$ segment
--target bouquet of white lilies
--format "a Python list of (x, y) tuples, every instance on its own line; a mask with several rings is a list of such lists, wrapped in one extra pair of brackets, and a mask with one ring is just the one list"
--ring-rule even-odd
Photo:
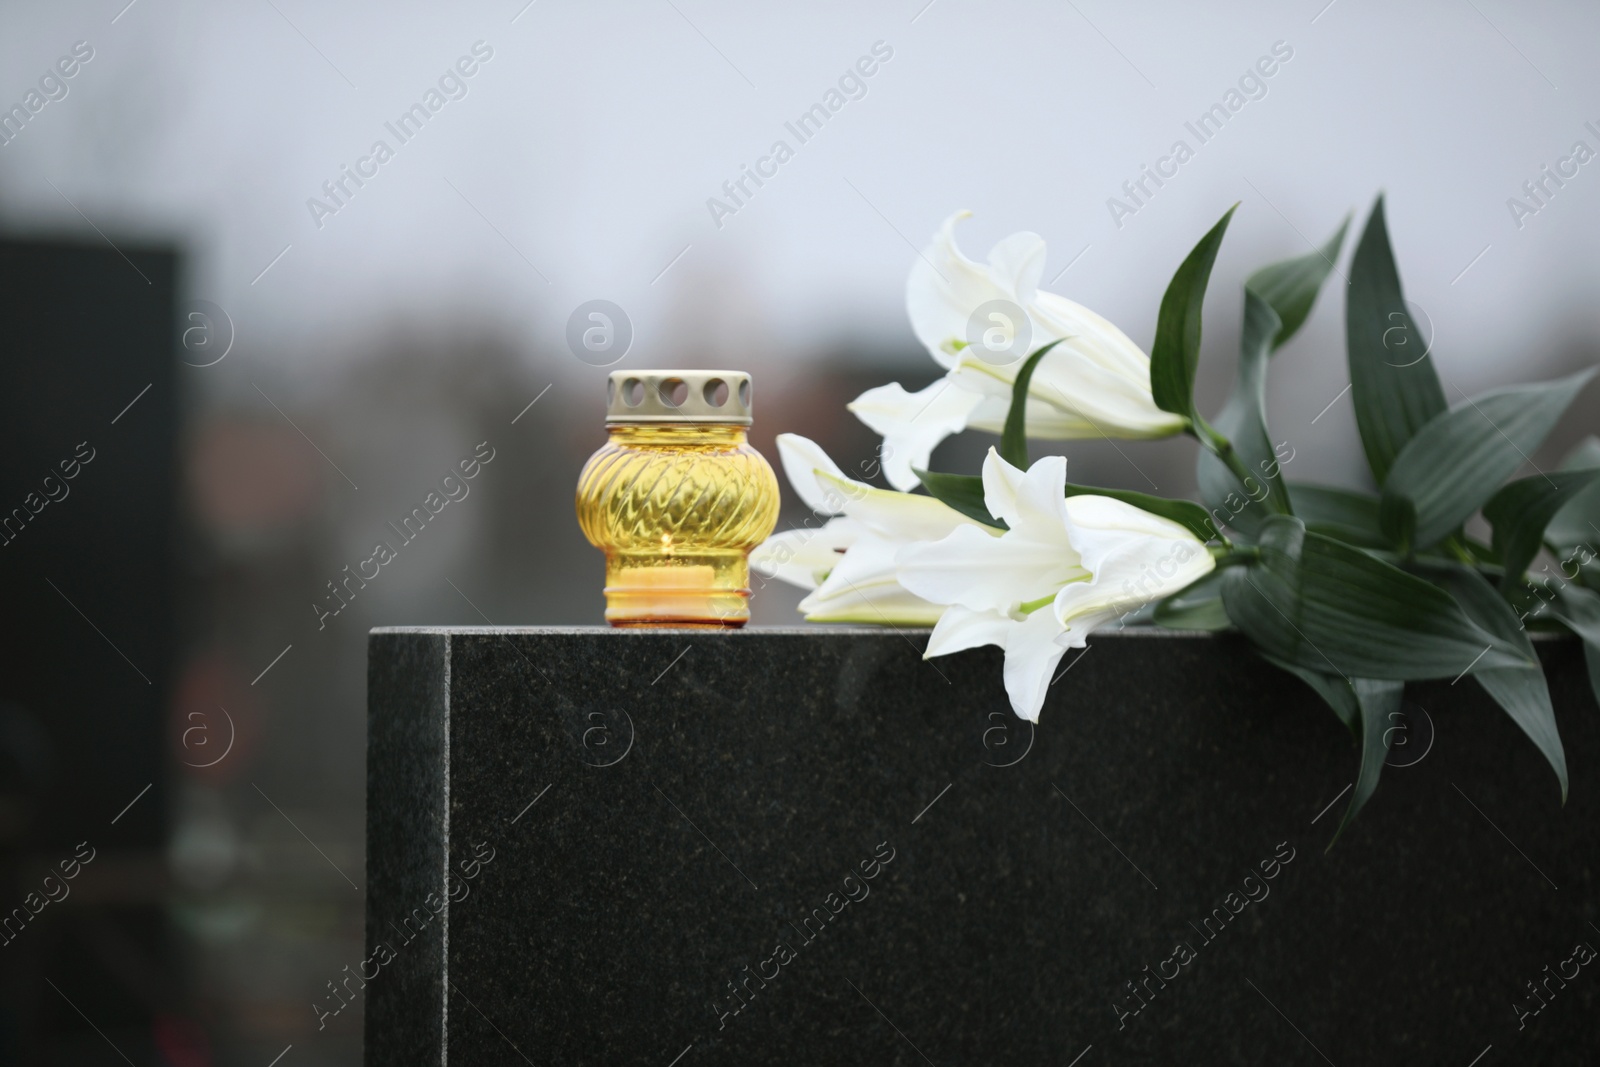
[[(783, 467), (798, 496), (827, 522), (777, 533), (751, 556), (757, 571), (812, 590), (799, 606), (808, 620), (934, 627), (924, 655), (934, 657), (988, 644), (1004, 649), (1004, 686), (1017, 715), (1037, 722), (1057, 662), (1098, 628), (1141, 621), (1183, 630), (1238, 629), (1272, 663), (1309, 683), (1351, 729), (1362, 751), (1360, 773), (1340, 829), (1372, 795), (1406, 681), (1472, 675), (1546, 756), (1567, 796), (1567, 770), (1548, 690), (1528, 629), (1566, 628), (1584, 639), (1591, 681), (1600, 693), (1600, 440), (1587, 438), (1560, 469), (1512, 480), (1593, 373), (1492, 391), (1449, 409), (1430, 354), (1419, 345), (1391, 252), (1380, 198), (1349, 267), (1346, 324), (1350, 384), (1360, 435), (1379, 493), (1287, 482), (1266, 428), (1265, 383), (1269, 359), (1304, 323), (1344, 241), (1344, 224), (1320, 250), (1257, 270), (1246, 280), (1239, 368), (1231, 398), (1211, 421), (1196, 411), (1193, 395), (1206, 287), (1233, 208), (1206, 234), (1178, 269), (1161, 302), (1150, 356), (1107, 320), (1063, 297), (1039, 290), (1046, 248), (1037, 234), (1014, 233), (977, 264), (957, 250), (952, 215), (911, 270), (906, 301), (914, 332), (947, 373), (920, 393), (892, 384), (868, 390), (848, 407), (881, 437), (886, 490), (846, 476), (813, 441), (788, 433), (777, 438)], [(1201, 503), (1068, 482), (1066, 458), (1051, 455), (1029, 464), (1027, 439), (1154, 438), (1183, 433), (1198, 439)], [(929, 471), (934, 446), (965, 428), (1000, 433), (978, 476)], [(1472, 537), (1465, 525), (1481, 511), (1490, 536)], [(1555, 560), (1535, 575), (1529, 571), (1543, 550)]]

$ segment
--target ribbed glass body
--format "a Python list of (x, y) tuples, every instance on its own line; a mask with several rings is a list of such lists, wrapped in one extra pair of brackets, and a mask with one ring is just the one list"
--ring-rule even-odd
[(775, 475), (765, 459), (747, 443), (744, 426), (690, 423), (637, 425), (611, 423), (607, 427), (609, 440), (589, 459), (580, 476), (576, 497), (577, 518), (587, 539), (607, 554), (606, 619), (613, 627), (694, 626), (738, 628), (749, 620), (748, 553), (771, 534), (778, 515), (779, 491)]

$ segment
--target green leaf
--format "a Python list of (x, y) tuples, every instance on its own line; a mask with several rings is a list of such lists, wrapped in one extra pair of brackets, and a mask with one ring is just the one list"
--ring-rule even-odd
[[(1246, 469), (1259, 472), (1253, 485), (1249, 477), (1243, 481), (1212, 451), (1202, 448), (1197, 457), (1197, 479), (1202, 496), (1212, 511), (1223, 510), (1230, 512), (1228, 524), (1246, 534), (1254, 534), (1268, 513), (1287, 511), (1279, 469), (1267, 431), (1265, 410), (1267, 365), (1270, 346), (1282, 323), (1272, 306), (1247, 288), (1240, 358), (1234, 392), (1213, 423), (1216, 429), (1230, 440), (1233, 449)], [(1230, 497), (1241, 497), (1249, 502), (1235, 511), (1226, 504)]]
[(1262, 652), (1264, 659), (1283, 670), (1299, 678), (1315, 691), (1354, 734), (1359, 728), (1359, 706), (1351, 681), (1341, 676), (1313, 670)]
[(1289, 483), (1296, 514), (1306, 522), (1307, 529), (1354, 544), (1370, 547), (1387, 547), (1389, 542), (1383, 534), (1379, 520), (1379, 502), (1377, 498), (1350, 490), (1307, 483)]
[(1350, 219), (1348, 214), (1336, 232), (1321, 248), (1305, 255), (1265, 266), (1252, 273), (1245, 283), (1245, 291), (1254, 293), (1272, 307), (1280, 320), (1280, 326), (1271, 341), (1271, 349), (1275, 351), (1297, 332), (1308, 317), (1320, 288), (1332, 270), (1341, 248)]
[[(1229, 525), (1246, 534), (1253, 534), (1267, 513), (1290, 511), (1289, 500), (1267, 427), (1266, 384), (1268, 357), (1303, 325), (1341, 247), (1348, 218), (1324, 247), (1303, 256), (1265, 266), (1250, 275), (1245, 284), (1245, 307), (1238, 368), (1233, 392), (1212, 425), (1229, 439), (1242, 465), (1254, 474), (1243, 481), (1208, 448), (1197, 456), (1197, 478), (1203, 498), (1214, 513), (1222, 508), (1230, 511)], [(1227, 504), (1230, 497), (1251, 501), (1236, 512)]]
[(1455, 410), (1441, 414), (1416, 432), (1394, 459), (1383, 488), (1384, 502), (1380, 516), (1386, 533), (1397, 543), (1403, 542), (1399, 519), (1404, 513), (1401, 501), (1409, 502), (1415, 510), (1415, 538), (1403, 541), (1411, 547), (1424, 548), (1441, 541), (1488, 501), (1500, 484), (1528, 460), (1596, 370), (1592, 368), (1570, 377), (1547, 382), (1520, 385), (1487, 393)]
[[(1410, 555), (1418, 547), (1417, 536), (1418, 517), (1415, 502), (1400, 494), (1387, 492), (1380, 498), (1379, 515), (1380, 524), (1388, 541), (1403, 555)], [(1420, 547), (1428, 547), (1426, 542)]]
[(1040, 360), (1064, 338), (1045, 344), (1029, 356), (1019, 370), (1013, 384), (1012, 397), (1002, 432), (999, 454), (1014, 466), (1026, 470), (1029, 465), (1028, 450), (1026, 440), (1026, 405), (1031, 379)]
[(1503, 562), (1505, 573), (1501, 580), (1502, 590), (1521, 581), (1527, 568), (1539, 551), (1548, 524), (1566, 503), (1600, 479), (1600, 468), (1577, 471), (1559, 471), (1516, 480), (1502, 487), (1483, 507), (1484, 516), (1493, 525), (1493, 549)]
[(1597, 702), (1600, 702), (1600, 646), (1585, 642), (1585, 658), (1592, 689), (1596, 697)]
[(1329, 851), (1374, 792), (1389, 749), (1389, 738), (1394, 717), (1401, 709), (1404, 682), (1355, 678), (1350, 682), (1358, 704), (1361, 723), (1361, 757), (1358, 775), (1351, 798), (1338, 827), (1328, 846)]
[(1552, 614), (1583, 640), (1589, 679), (1597, 701), (1600, 701), (1600, 595), (1579, 586), (1565, 585), (1557, 593), (1558, 607)]
[(1193, 387), (1200, 349), (1202, 309), (1211, 271), (1224, 234), (1236, 208), (1237, 202), (1198, 243), (1176, 271), (1162, 299), (1151, 356), (1151, 380), (1153, 397), (1157, 406), (1166, 412), (1194, 418)]
[(1577, 470), (1600, 467), (1600, 438), (1592, 435), (1585, 438), (1574, 447), (1563, 460), (1560, 470)]
[(1568, 775), (1565, 758), (1545, 677), (1530, 639), (1517, 614), (1479, 573), (1465, 566), (1429, 564), (1418, 567), (1447, 591), (1479, 627), (1518, 649), (1521, 654), (1533, 661), (1528, 665), (1508, 667), (1476, 667), (1472, 675), (1542, 752), (1559, 780), (1563, 804), (1568, 793)]
[(1257, 563), (1228, 569), (1224, 584), (1224, 604), (1231, 619), (1265, 653), (1309, 669), (1354, 678), (1401, 680), (1457, 676), (1465, 670), (1529, 665), (1529, 660), (1513, 646), (1484, 633), (1444, 591), (1362, 551), (1319, 534), (1307, 532), (1300, 518), (1272, 515), (1262, 526)]
[(1000, 529), (1009, 528), (1005, 522), (992, 516), (986, 507), (982, 480), (980, 476), (931, 472), (913, 468), (914, 472), (931, 495), (945, 504), (980, 523)]
[(1585, 642), (1600, 648), (1600, 595), (1578, 586), (1566, 585), (1556, 591), (1557, 607), (1552, 613)]
[[(1581, 544), (1593, 544), (1600, 540), (1600, 486), (1594, 486), (1580, 493), (1558, 512), (1546, 528), (1545, 539), (1565, 552)], [(1600, 438), (1589, 436), (1568, 454), (1561, 467), (1562, 472), (1600, 468)]]
[(1156, 605), (1152, 617), (1154, 623), (1168, 629), (1214, 631), (1228, 628), (1232, 626), (1221, 603), (1221, 586), (1222, 572), (1214, 570), (1184, 589), (1170, 596)]
[(1424, 343), (1405, 303), (1387, 232), (1383, 198), (1379, 196), (1352, 259), (1346, 309), (1346, 345), (1356, 419), (1369, 464), (1378, 483), (1383, 485), (1394, 459), (1413, 435), (1448, 406), (1429, 354), (1417, 352)]
[(1339, 826), (1328, 846), (1329, 850), (1373, 793), (1388, 752), (1393, 719), (1400, 711), (1404, 682), (1344, 678), (1305, 668), (1271, 656), (1266, 656), (1274, 665), (1298, 677), (1321, 696), (1361, 743), (1362, 752), (1357, 781)]

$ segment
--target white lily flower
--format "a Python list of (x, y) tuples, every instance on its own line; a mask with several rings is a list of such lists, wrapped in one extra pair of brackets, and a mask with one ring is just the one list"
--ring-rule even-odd
[(1203, 543), (1182, 525), (1111, 498), (1093, 495), (1065, 496), (1066, 460), (1060, 456), (1042, 458), (1023, 473), (991, 449), (982, 468), (986, 507), (1010, 528), (997, 538), (974, 524), (955, 529), (937, 542), (912, 544), (900, 552), (898, 579), (904, 588), (930, 602), (950, 606), (935, 628), (925, 655), (929, 658), (991, 643), (1005, 649), (1004, 681), (1013, 708), (1020, 717), (1036, 723), (1055, 667), (1066, 650), (1084, 646), (1089, 632), (1149, 602), (1181, 590), (1212, 570), (1215, 562)]
[[(926, 468), (932, 449), (945, 437), (969, 427), (999, 433), (1003, 427), (1017, 373), (1028, 354), (1052, 341), (1061, 341), (1040, 362), (1030, 383), (1027, 407), (1028, 436), (1044, 440), (1102, 437), (1153, 438), (1180, 432), (1184, 420), (1157, 407), (1152, 399), (1148, 356), (1112, 323), (1072, 300), (1037, 289), (1045, 263), (1045, 242), (1033, 232), (1014, 233), (994, 246), (985, 265), (965, 258), (954, 241), (954, 223), (972, 214), (963, 210), (947, 219), (923, 255), (914, 262), (907, 284), (907, 309), (914, 332), (948, 374), (921, 391), (911, 394), (897, 383), (866, 391), (848, 407), (885, 440), (884, 469), (891, 484), (906, 491), (917, 485), (913, 467)], [(982, 312), (989, 344), (972, 346), (968, 334), (973, 316)], [(1015, 308), (1026, 314), (1026, 326), (1018, 322)], [(1003, 301), (991, 316), (984, 306)]]
[(847, 477), (817, 444), (799, 435), (782, 434), (777, 439), (780, 458), (788, 478), (801, 499), (817, 513), (833, 517), (820, 528), (797, 528), (773, 535), (751, 554), (750, 562), (757, 572), (813, 591), (799, 605), (808, 621), (928, 626), (937, 622), (945, 609), (907, 591), (896, 579), (896, 558), (901, 549), (914, 542), (940, 540), (962, 525), (986, 529), (933, 497), (880, 489)]

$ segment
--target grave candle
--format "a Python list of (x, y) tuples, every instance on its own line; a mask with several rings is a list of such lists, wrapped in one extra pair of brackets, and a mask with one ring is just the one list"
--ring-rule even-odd
[(615, 371), (608, 379), (607, 442), (589, 459), (580, 476), (576, 499), (578, 518), (587, 539), (606, 553), (605, 620), (617, 627), (685, 626), (737, 629), (749, 619), (748, 553), (772, 532), (778, 513), (778, 486), (770, 465), (745, 439), (751, 421), (751, 382), (742, 371)]

